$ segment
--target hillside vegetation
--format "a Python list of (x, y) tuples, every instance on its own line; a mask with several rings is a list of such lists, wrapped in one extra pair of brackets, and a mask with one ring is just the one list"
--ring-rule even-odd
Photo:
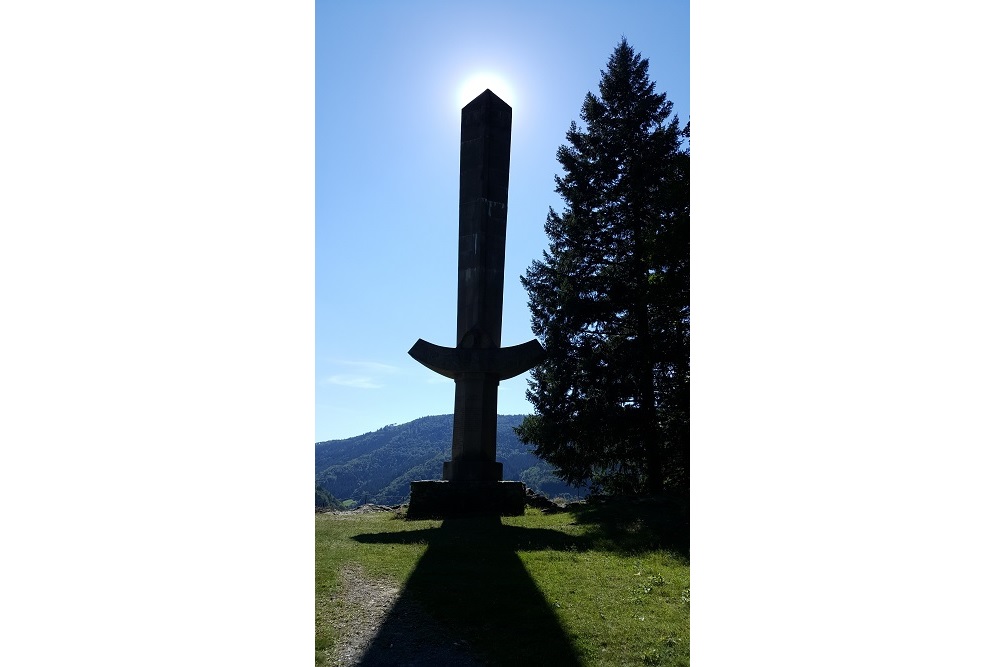
[[(443, 461), (450, 459), (453, 422), (452, 414), (425, 417), (400, 425), (390, 425), (373, 432), (346, 439), (316, 443), (316, 486), (341, 501), (394, 505), (408, 501), (410, 481), (441, 478)], [(503, 463), (505, 480), (522, 481), (529, 487), (550, 497), (577, 497), (585, 494), (585, 490), (571, 487), (554, 476), (552, 467), (534, 455), (530, 449), (518, 440), (513, 431), (524, 419), (524, 415), (499, 415), (497, 431), (497, 460)]]

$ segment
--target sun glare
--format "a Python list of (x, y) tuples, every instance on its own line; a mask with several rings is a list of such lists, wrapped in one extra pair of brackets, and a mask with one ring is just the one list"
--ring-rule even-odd
[(512, 107), (515, 107), (514, 90), (502, 76), (492, 72), (477, 72), (464, 80), (459, 89), (458, 96), (459, 107), (463, 107), (475, 98), (485, 90), (489, 89)]

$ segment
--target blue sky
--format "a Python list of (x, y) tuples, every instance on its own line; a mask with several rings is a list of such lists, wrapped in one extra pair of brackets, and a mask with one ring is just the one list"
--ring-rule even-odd
[[(553, 178), (560, 170), (555, 154), (588, 91), (596, 92), (601, 71), (622, 35), (650, 62), (650, 76), (667, 95), (683, 122), (689, 118), (689, 19), (687, 2), (642, 2), (506, 3), (502, 14), (486, 3), (317, 2), (316, 26), (316, 441), (343, 438), (428, 415), (452, 412), (455, 384), (415, 363), (406, 353), (418, 337), (440, 345), (454, 345), (457, 289), (457, 217), (460, 108), (488, 85), (514, 108), (502, 344), (513, 345), (532, 339), (526, 295), (518, 278), (547, 245), (543, 224), (549, 207), (561, 209), (562, 201), (554, 192)], [(530, 413), (525, 374), (500, 384), (498, 411), (502, 414)]]

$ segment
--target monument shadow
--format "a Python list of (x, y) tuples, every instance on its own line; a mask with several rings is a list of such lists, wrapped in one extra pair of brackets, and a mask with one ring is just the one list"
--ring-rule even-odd
[[(446, 518), (440, 527), (392, 533), (362, 534), (351, 539), (365, 543), (390, 544), (427, 543), (428, 546), (359, 664), (368, 667), (376, 665), (533, 665), (578, 666), (582, 663), (548, 602), (518, 558), (517, 550), (580, 548), (579, 539), (558, 531), (503, 525), (498, 517)], [(425, 615), (434, 620), (430, 630), (440, 635), (428, 638), (428, 623), (415, 623), (413, 618)]]

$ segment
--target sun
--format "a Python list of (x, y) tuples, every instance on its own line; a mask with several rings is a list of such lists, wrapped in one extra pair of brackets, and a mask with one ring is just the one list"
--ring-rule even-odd
[(463, 107), (488, 88), (510, 106), (515, 107), (514, 89), (503, 76), (495, 72), (487, 71), (479, 71), (464, 79), (459, 88), (457, 99), (459, 106)]

